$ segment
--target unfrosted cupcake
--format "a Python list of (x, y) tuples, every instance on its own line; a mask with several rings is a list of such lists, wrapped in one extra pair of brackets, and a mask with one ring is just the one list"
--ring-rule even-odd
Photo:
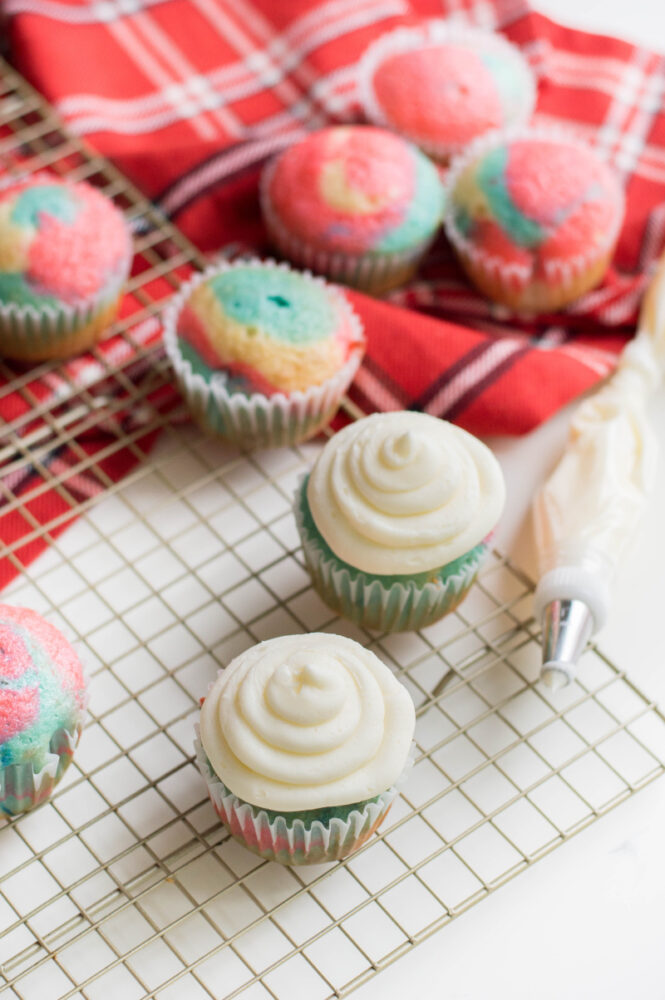
[(32, 808), (46, 799), (62, 776), (72, 757), (80, 735), (86, 701), (86, 688), (81, 666), (76, 653), (59, 631), (31, 610), (0, 605), (0, 811), (13, 816)]
[(106, 196), (86, 183), (74, 183), (44, 174), (14, 180), (6, 179), (0, 187), (0, 355), (20, 360), (34, 361), (65, 357), (83, 351), (99, 340), (115, 317), (119, 300), (132, 260), (131, 238), (124, 217)]
[(361, 361), (366, 344), (361, 322), (342, 292), (322, 280), (269, 261), (250, 260), (220, 265), (194, 278), (182, 290), (165, 315), (164, 342), (182, 392), (198, 422), (206, 429), (245, 447), (291, 444), (316, 434), (332, 418)]
[(269, 639), (239, 655), (217, 676), (202, 705), (197, 760), (215, 810), (236, 839), (262, 857), (292, 865), (338, 860), (348, 855), (368, 839), (383, 820), (395, 796), (395, 785), (407, 767), (415, 723), (414, 705), (406, 689), (375, 654), (349, 639), (324, 632)]
[(324, 601), (339, 614), (367, 628), (385, 631), (413, 630), (427, 626), (455, 608), (466, 595), (488, 550), (488, 538), (496, 524), (504, 506), (505, 490), (500, 466), (488, 448), (471, 434), (438, 418), (416, 412), (373, 414), (346, 427), (329, 440), (297, 492), (295, 513), (306, 562), (315, 588)]
[(436, 168), (416, 147), (388, 131), (367, 126), (337, 126), (314, 132), (279, 155), (264, 171), (261, 188), (263, 214), (270, 235), (280, 252), (292, 262), (347, 284), (378, 294), (411, 278), (440, 225), (443, 205), (441, 184)]
[(469, 277), (487, 297), (523, 313), (551, 312), (565, 306), (600, 282), (612, 256), (623, 219), (624, 204), (622, 190), (616, 177), (591, 149), (563, 134), (532, 129), (513, 133), (495, 133), (480, 139), (453, 163), (448, 181), (449, 197), (446, 216), (446, 231)]
[(395, 130), (435, 158), (445, 163), (481, 134), (493, 129), (525, 125), (533, 112), (536, 90), (531, 70), (519, 50), (500, 35), (479, 29), (454, 25), (442, 20), (432, 20), (413, 26), (398, 28), (378, 38), (364, 54), (359, 67), (360, 92), (366, 115), (373, 123)]

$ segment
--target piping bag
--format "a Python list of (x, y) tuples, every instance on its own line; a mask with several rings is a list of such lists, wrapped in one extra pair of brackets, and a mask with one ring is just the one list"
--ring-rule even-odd
[(604, 625), (610, 606), (610, 582), (646, 508), (656, 472), (657, 442), (647, 414), (648, 399), (665, 377), (665, 255), (651, 280), (642, 304), (636, 336), (624, 349), (614, 374), (573, 413), (568, 442), (561, 460), (534, 500), (533, 511), (540, 576), (534, 599), (534, 614), (542, 626), (543, 660), (540, 678), (554, 690), (570, 683), (576, 676), (577, 662), (591, 636)]

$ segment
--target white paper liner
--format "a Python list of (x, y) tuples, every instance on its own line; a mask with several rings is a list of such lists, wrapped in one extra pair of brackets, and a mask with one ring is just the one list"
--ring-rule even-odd
[(535, 78), (528, 62), (517, 47), (500, 34), (439, 19), (433, 19), (416, 25), (397, 28), (384, 34), (371, 43), (362, 56), (358, 68), (358, 86), (360, 102), (369, 121), (377, 125), (397, 131), (435, 159), (445, 162), (462, 150), (466, 144), (435, 141), (414, 131), (397, 127), (379, 101), (373, 86), (374, 75), (381, 64), (390, 56), (435, 44), (454, 44), (469, 47), (475, 51), (495, 52), (512, 62), (522, 79), (519, 102), (503, 127), (519, 127), (527, 124), (534, 111), (537, 93)]
[(306, 486), (307, 477), (303, 477), (298, 487), (294, 505), (294, 513), (306, 563), (314, 588), (327, 605), (342, 616), (365, 628), (385, 632), (412, 631), (422, 629), (454, 610), (467, 594), (489, 550), (489, 538), (482, 540), (486, 545), (456, 573), (451, 574), (444, 581), (437, 579), (423, 584), (412, 580), (407, 583), (396, 581), (387, 586), (379, 577), (358, 571), (358, 576), (352, 576), (348, 569), (335, 558), (331, 558), (317, 539), (309, 534), (304, 521), (301, 498)]
[[(466, 150), (453, 160), (445, 183), (446, 193), (444, 213), (444, 225), (447, 236), (467, 270), (472, 269), (470, 276), (474, 280), (473, 268), (477, 270), (497, 286), (500, 295), (503, 288), (508, 304), (518, 302), (518, 307), (538, 311), (538, 300), (542, 300), (541, 309), (569, 302), (579, 294), (577, 287), (583, 277), (612, 254), (623, 222), (625, 203), (624, 193), (617, 179), (615, 214), (611, 225), (600, 242), (585, 253), (565, 258), (552, 259), (544, 263), (545, 279), (531, 295), (530, 285), (534, 280), (532, 266), (506, 263), (502, 258), (493, 256), (477, 246), (458, 229), (454, 215), (454, 192), (460, 177), (472, 163), (497, 147), (517, 140), (533, 140), (556, 143), (566, 143), (573, 149), (588, 152), (594, 151), (564, 128), (538, 126), (534, 127), (495, 130), (476, 139)], [(548, 284), (551, 288), (548, 302)]]
[(308, 243), (291, 233), (281, 220), (273, 207), (269, 189), (279, 154), (263, 170), (260, 182), (260, 198), (263, 217), (271, 240), (282, 256), (298, 266), (325, 276), (334, 281), (379, 295), (409, 281), (432, 244), (439, 229), (441, 218), (440, 211), (433, 219), (432, 231), (428, 237), (417, 244), (401, 251), (387, 253), (367, 251), (361, 255), (328, 250)]
[[(100, 339), (102, 330), (91, 330), (89, 340), (85, 333), (85, 328), (104, 316), (118, 302), (130, 271), (133, 258), (133, 249), (130, 231), (126, 225), (127, 246), (125, 254), (115, 274), (109, 279), (92, 300), (73, 305), (62, 302), (55, 306), (48, 304), (37, 306), (30, 304), (0, 303), (0, 356), (20, 360), (37, 361), (63, 357), (80, 352)], [(0, 190), (20, 182), (28, 175), (7, 176), (0, 181)], [(43, 178), (56, 182), (60, 179), (42, 171), (29, 175), (31, 180)]]
[(70, 763), (81, 735), (84, 715), (81, 713), (76, 727), (71, 731), (63, 728), (56, 731), (50, 742), (50, 752), (43, 767), (37, 773), (30, 763), (17, 763), (0, 767), (0, 815), (4, 814), (14, 816), (30, 810), (48, 799)]
[[(221, 380), (208, 381), (183, 358), (178, 345), (177, 320), (183, 305), (196, 287), (213, 276), (237, 267), (274, 268), (290, 270), (289, 265), (271, 260), (244, 259), (232, 262), (221, 262), (196, 275), (182, 287), (164, 312), (163, 319), (165, 349), (173, 367), (179, 388), (197, 422), (210, 433), (222, 436), (243, 448), (269, 447), (295, 444), (312, 436), (328, 424), (337, 410), (342, 397), (352, 381), (364, 354), (364, 343), (359, 343), (343, 367), (332, 377), (320, 385), (286, 395), (282, 392), (272, 395), (229, 393)], [(325, 287), (328, 294), (352, 326), (358, 341), (363, 342), (363, 327), (360, 319), (343, 292), (304, 271), (304, 278)]]
[(311, 864), (336, 861), (346, 857), (368, 840), (384, 819), (413, 765), (415, 757), (415, 744), (411, 745), (405, 768), (393, 786), (379, 795), (376, 801), (367, 802), (361, 810), (353, 810), (346, 819), (332, 817), (323, 822), (315, 820), (307, 825), (298, 818), (290, 822), (279, 816), (270, 821), (267, 813), (246, 803), (231, 792), (213, 770), (201, 744), (197, 728), (195, 743), (196, 763), (206, 783), (211, 801), (216, 812), (233, 837), (254, 853), (266, 859), (289, 865)]

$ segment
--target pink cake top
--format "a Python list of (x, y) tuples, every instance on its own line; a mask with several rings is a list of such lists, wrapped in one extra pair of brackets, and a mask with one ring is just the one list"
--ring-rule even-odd
[(285, 151), (268, 170), (266, 192), (269, 209), (290, 232), (307, 243), (345, 253), (364, 253), (370, 250), (387, 251), (400, 250), (428, 237), (438, 224), (441, 210), (441, 191), (436, 169), (414, 146), (387, 130), (366, 126), (339, 126), (316, 131)]
[(493, 75), (478, 53), (459, 46), (430, 46), (419, 51), (399, 53), (386, 60), (376, 71), (373, 81), (377, 99), (398, 129), (428, 139), (458, 146), (470, 141), (480, 133), (503, 125), (503, 116), (501, 98)]
[(407, 27), (400, 27), (382, 36), (369, 47), (362, 59), (359, 72), (361, 97), (369, 120), (396, 130), (435, 157), (446, 160), (488, 130), (526, 124), (531, 113), (535, 97), (535, 85), (529, 66), (517, 48), (501, 35), (479, 29), (454, 25), (444, 20), (431, 20)]
[(80, 662), (74, 650), (58, 630), (30, 609), (0, 605), (0, 732), (1, 762), (8, 765), (21, 757), (22, 752), (32, 740), (48, 744), (48, 738), (60, 727), (75, 726), (85, 703), (85, 682)]
[(86, 183), (72, 183), (43, 173), (0, 187), (0, 302), (11, 302), (18, 305), (36, 305), (62, 303), (74, 305), (96, 298), (111, 283), (121, 281), (127, 269), (131, 251), (128, 229), (123, 216), (106, 196)]
[(535, 133), (480, 141), (478, 151), (470, 150), (467, 157), (453, 171), (448, 217), (453, 223), (453, 239), (460, 238), (485, 256), (515, 267), (526, 276), (533, 274), (556, 276), (562, 267), (596, 257), (611, 247), (621, 221), (623, 201), (620, 187), (613, 173), (590, 149), (559, 136), (545, 136)]

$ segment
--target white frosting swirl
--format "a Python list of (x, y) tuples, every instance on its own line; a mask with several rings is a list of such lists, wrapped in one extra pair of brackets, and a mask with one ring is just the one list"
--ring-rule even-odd
[(496, 525), (505, 501), (505, 486), (500, 466), (489, 449), (476, 438), (455, 425), (425, 414), (410, 411), (371, 415), (343, 429), (329, 441), (315, 463), (308, 483), (307, 500), (317, 528), (336, 556), (364, 572), (381, 575), (397, 575), (424, 572), (448, 564), (477, 545)]
[(249, 803), (273, 810), (294, 811), (347, 804), (367, 800), (390, 788), (404, 769), (415, 726), (415, 708), (407, 691), (375, 654), (349, 639), (323, 632), (270, 639), (237, 656), (219, 675), (206, 698), (201, 711), (201, 743), (216, 774), (232, 792)]

